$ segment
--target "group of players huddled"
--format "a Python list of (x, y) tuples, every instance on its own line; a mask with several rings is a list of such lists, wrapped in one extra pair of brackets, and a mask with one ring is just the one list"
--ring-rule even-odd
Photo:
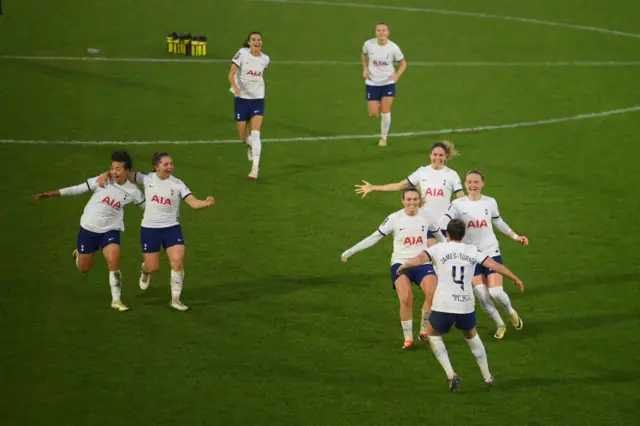
[[(445, 165), (457, 153), (449, 140), (432, 144), (430, 151), (430, 165), (419, 168), (403, 181), (384, 185), (374, 185), (364, 180), (355, 190), (363, 197), (374, 191), (401, 191), (404, 208), (388, 216), (374, 233), (343, 253), (342, 261), (375, 244), (389, 234), (393, 234), (394, 249), (391, 258), (391, 280), (400, 302), (400, 316), (404, 338), (403, 350), (414, 347), (412, 283), (418, 285), (425, 295), (418, 338), (429, 345), (447, 374), (450, 391), (459, 391), (460, 378), (453, 370), (441, 335), (448, 333), (453, 325), (461, 330), (481, 370), (485, 383), (491, 387), (493, 383), (484, 346), (476, 331), (475, 298), (496, 324), (495, 339), (504, 339), (506, 327), (492, 299), (504, 307), (514, 328), (521, 331), (523, 323), (503, 288), (502, 276), (509, 278), (523, 291), (523, 282), (504, 266), (493, 227), (523, 245), (528, 245), (528, 239), (515, 233), (501, 218), (496, 200), (481, 193), (486, 180), (480, 170), (470, 170), (465, 177), (466, 197), (458, 173)], [(180, 299), (184, 278), (184, 239), (179, 221), (179, 204), (182, 199), (195, 210), (214, 205), (213, 196), (199, 201), (183, 182), (173, 176), (173, 162), (168, 153), (155, 153), (152, 158), (153, 170), (150, 174), (133, 172), (132, 160), (127, 152), (114, 152), (110, 170), (79, 185), (36, 195), (34, 199), (93, 193), (84, 210), (76, 250), (72, 253), (80, 272), (89, 272), (95, 251), (102, 250), (109, 269), (109, 280), (112, 296), (111, 307), (122, 312), (130, 309), (121, 302), (122, 274), (120, 270), (120, 232), (124, 231), (123, 207), (132, 202), (144, 209), (140, 241), (144, 259), (140, 272), (139, 285), (142, 290), (148, 289), (151, 275), (159, 269), (160, 248), (165, 248), (171, 267), (171, 307), (178, 310), (188, 310)], [(256, 31), (248, 35), (243, 47), (233, 58), (228, 78), (234, 95), (235, 117), (240, 138), (248, 145), (248, 159), (253, 162), (249, 179), (257, 179), (262, 146), (260, 136), (265, 104), (264, 73), (271, 59), (262, 52), (262, 35)], [(380, 146), (386, 146), (391, 120), (391, 107), (396, 91), (396, 83), (407, 68), (407, 63), (398, 45), (389, 40), (389, 27), (380, 22), (376, 27), (376, 37), (365, 42), (361, 54), (369, 115), (381, 118)], [(143, 192), (133, 182), (143, 186)]]

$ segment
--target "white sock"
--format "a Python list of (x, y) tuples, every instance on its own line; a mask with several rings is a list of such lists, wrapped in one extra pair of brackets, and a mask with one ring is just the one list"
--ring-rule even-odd
[(479, 336), (477, 334), (474, 338), (466, 340), (472, 352), (481, 371), (482, 376), (486, 381), (492, 377), (489, 370), (487, 357), (486, 353), (485, 348)]
[(111, 291), (112, 296), (112, 300), (120, 300), (121, 296), (122, 275), (120, 271), (109, 271), (109, 280)]
[(79, 256), (78, 253), (75, 257), (75, 263), (77, 268), (79, 269), (79, 259), (78, 261)]
[(252, 148), (253, 160), (253, 167), (259, 167), (260, 156), (261, 152), (261, 146), (260, 131), (252, 130), (251, 135), (249, 140)]
[(184, 278), (184, 270), (178, 271), (171, 270), (171, 285), (172, 301), (179, 301), (180, 299)]
[(430, 336), (429, 340), (429, 344), (434, 354), (441, 365), (445, 371), (448, 379), (451, 380), (455, 374), (452, 366), (449, 359), (447, 350), (445, 345), (441, 336)]
[(409, 321), (401, 321), (404, 337), (405, 341), (409, 340), (413, 340), (413, 327), (412, 320), (407, 320)]
[(389, 133), (389, 131), (391, 123), (391, 114), (390, 112), (388, 113), (381, 113), (381, 138), (386, 139)]
[(504, 290), (503, 286), (498, 286), (500, 287), (489, 288), (489, 292), (491, 296), (497, 301), (504, 306), (505, 309), (510, 313), (516, 312), (511, 305), (510, 298)]
[(430, 311), (428, 311), (422, 310), (421, 324), (420, 329), (420, 333), (424, 334), (428, 333), (427, 332), (429, 321)]
[(501, 317), (492, 300), (489, 292), (485, 284), (479, 284), (481, 285), (474, 286), (473, 289), (475, 295), (484, 311), (493, 319), (497, 326), (504, 326), (504, 322)]

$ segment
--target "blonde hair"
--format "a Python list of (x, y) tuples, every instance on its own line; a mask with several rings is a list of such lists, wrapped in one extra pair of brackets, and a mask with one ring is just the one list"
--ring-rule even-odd
[(458, 153), (455, 148), (454, 143), (448, 140), (442, 140), (444, 141), (439, 141), (433, 144), (430, 150), (430, 154), (435, 148), (442, 148), (445, 152), (445, 154), (446, 160), (450, 160), (457, 155), (458, 155)]

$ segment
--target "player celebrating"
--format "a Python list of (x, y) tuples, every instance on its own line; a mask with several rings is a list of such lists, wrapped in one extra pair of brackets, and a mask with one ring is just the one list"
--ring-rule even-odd
[(263, 75), (270, 62), (270, 58), (262, 52), (262, 35), (258, 32), (253, 32), (248, 35), (242, 47), (233, 58), (228, 78), (231, 85), (231, 91), (235, 96), (235, 117), (240, 138), (249, 145), (248, 152), (248, 158), (252, 163), (252, 168), (248, 178), (257, 180), (261, 151), (261, 143), (260, 134), (264, 113), (265, 99), (265, 86)]
[(80, 230), (77, 240), (77, 248), (72, 253), (79, 271), (86, 274), (91, 268), (95, 251), (101, 249), (107, 263), (109, 271), (109, 280), (112, 297), (111, 308), (121, 311), (128, 311), (128, 307), (122, 303), (121, 298), (122, 274), (120, 270), (120, 233), (124, 231), (124, 206), (132, 202), (144, 209), (145, 199), (140, 190), (133, 184), (127, 181), (127, 172), (132, 168), (132, 160), (127, 152), (114, 152), (111, 157), (111, 167), (108, 173), (113, 182), (104, 188), (99, 186), (97, 182), (98, 178), (91, 178), (78, 185), (35, 195), (33, 199), (41, 199), (53, 197), (77, 195), (92, 192), (92, 196), (86, 205), (80, 221)]
[[(375, 191), (401, 191), (411, 186), (419, 188), (423, 199), (426, 203), (424, 210), (428, 222), (437, 224), (447, 210), (453, 193), (459, 198), (464, 196), (460, 179), (458, 173), (446, 166), (446, 162), (457, 154), (453, 143), (449, 141), (441, 141), (433, 144), (430, 150), (430, 165), (421, 167), (416, 170), (406, 179), (400, 182), (383, 185), (373, 185), (366, 181), (361, 185), (356, 185), (356, 192), (364, 197), (369, 193)], [(434, 234), (429, 233), (428, 246), (436, 242)]]
[[(465, 185), (469, 196), (453, 201), (439, 224), (444, 230), (451, 219), (463, 219), (467, 229), (463, 242), (475, 246), (483, 252), (491, 256), (496, 263), (502, 263), (498, 241), (493, 231), (494, 226), (514, 240), (525, 246), (529, 245), (527, 237), (516, 234), (505, 222), (500, 215), (497, 202), (494, 198), (482, 195), (481, 191), (484, 186), (484, 177), (481, 171), (471, 170), (466, 174)], [(497, 328), (494, 338), (502, 339), (506, 331), (506, 327), (498, 311), (492, 301), (491, 297), (503, 305), (509, 314), (511, 323), (516, 330), (520, 330), (524, 327), (522, 320), (512, 306), (509, 296), (504, 292), (502, 278), (493, 268), (478, 265), (475, 270), (473, 279), (474, 293), (479, 300), (483, 308), (496, 324)]]
[[(425, 262), (412, 268), (404, 275), (398, 276), (396, 271), (402, 263), (426, 249), (426, 233), (428, 228), (440, 235), (437, 229), (430, 225), (419, 212), (420, 194), (415, 188), (404, 189), (402, 201), (405, 207), (387, 217), (377, 231), (346, 251), (342, 255), (342, 261), (345, 262), (356, 253), (372, 246), (390, 233), (394, 233), (394, 249), (391, 259), (391, 280), (396, 291), (400, 302), (400, 316), (404, 337), (403, 349), (411, 349), (413, 345), (413, 325), (412, 316), (413, 296), (411, 283), (419, 285), (425, 294), (425, 305), (431, 306), (431, 297), (437, 282), (433, 266)], [(423, 316), (420, 334), (421, 340), (426, 340), (428, 317)]]
[[(396, 83), (405, 71), (407, 67), (407, 63), (399, 46), (389, 39), (389, 28), (387, 24), (381, 22), (376, 25), (376, 38), (370, 39), (364, 43), (361, 56), (363, 71), (363, 77), (366, 82), (366, 92), (369, 116), (377, 117), (380, 112), (381, 118), (381, 137), (379, 141), (379, 146), (386, 146), (391, 122), (391, 108), (396, 92)], [(399, 64), (396, 72), (394, 62)]]
[(438, 279), (438, 283), (433, 302), (433, 309), (429, 321), (428, 330), (430, 347), (446, 373), (451, 392), (460, 390), (460, 378), (454, 371), (441, 335), (448, 333), (453, 325), (461, 330), (476, 360), (486, 384), (491, 387), (493, 383), (493, 378), (489, 370), (485, 348), (476, 331), (476, 322), (474, 293), (471, 289), (471, 271), (478, 266), (489, 268), (510, 279), (523, 291), (523, 282), (509, 270), (479, 250), (476, 246), (462, 243), (465, 233), (466, 223), (456, 219), (447, 224), (448, 242), (430, 247), (398, 268), (398, 274), (405, 274), (413, 268), (430, 260), (436, 264)]

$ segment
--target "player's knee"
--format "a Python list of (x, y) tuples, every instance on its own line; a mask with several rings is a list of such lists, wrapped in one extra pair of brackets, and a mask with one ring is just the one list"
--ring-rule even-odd
[(149, 263), (145, 262), (145, 268), (148, 273), (152, 274), (158, 271), (159, 267), (160, 266), (156, 263)]
[(172, 270), (177, 271), (182, 271), (184, 267), (183, 264), (183, 260), (181, 259), (179, 260), (170, 260), (170, 266)]
[(85, 274), (86, 273), (91, 269), (91, 265), (90, 263), (80, 262), (78, 264), (78, 269), (81, 273)]

